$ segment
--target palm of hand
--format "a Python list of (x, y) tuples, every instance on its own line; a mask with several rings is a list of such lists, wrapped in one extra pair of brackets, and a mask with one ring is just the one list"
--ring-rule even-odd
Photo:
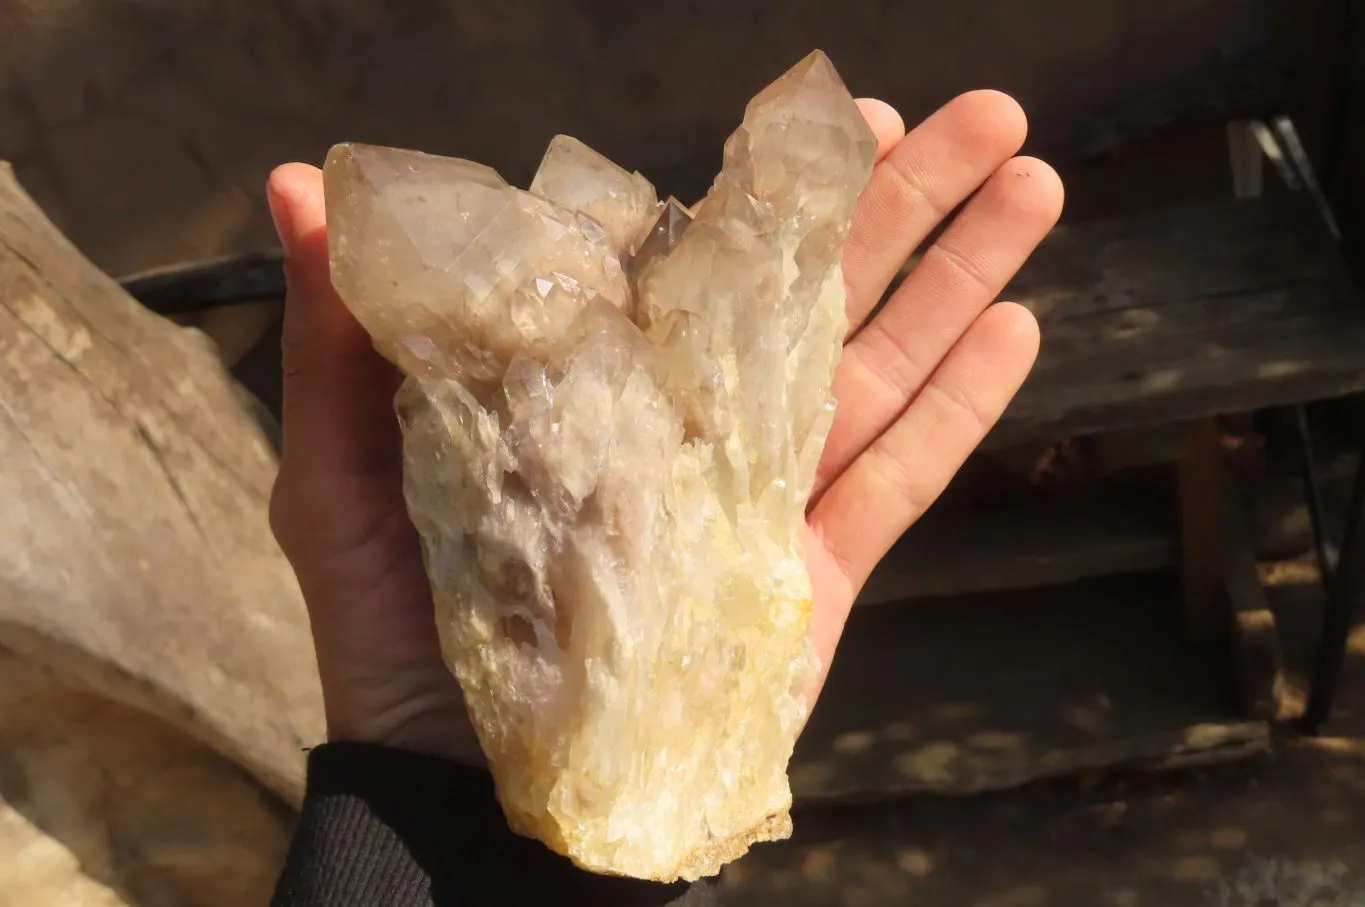
[[(814, 633), (818, 654), (828, 667), (856, 594), (892, 542), (930, 505), (999, 416), (1031, 368), (1038, 346), (1037, 322), (1021, 306), (992, 302), (1060, 215), (1062, 187), (1053, 170), (1038, 160), (1012, 157), (1024, 142), (1024, 116), (1012, 99), (991, 91), (962, 95), (905, 137), (898, 114), (878, 101), (859, 102), (879, 138), (879, 163), (860, 202), (844, 259), (851, 331), (833, 389), (840, 406), (818, 474), (807, 534), (807, 560), (815, 591)], [(292, 163), (272, 174), (267, 197), (289, 259), (285, 335), (285, 440), (271, 513), (274, 530), (300, 581), (313, 627), (331, 738), (375, 742), (463, 758), (476, 752), (458, 687), (441, 659), (418, 541), (402, 501), (400, 439), (390, 404), (397, 377), (344, 308), (330, 286), (320, 170)], [(874, 319), (869, 315), (903, 262), (947, 215), (976, 192)]]

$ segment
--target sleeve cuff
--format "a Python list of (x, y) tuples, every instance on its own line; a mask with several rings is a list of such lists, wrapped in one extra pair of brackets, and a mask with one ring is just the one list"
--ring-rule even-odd
[(498, 905), (574, 907), (700, 907), (719, 903), (710, 884), (664, 885), (595, 875), (579, 870), (539, 842), (510, 833), (487, 770), (410, 752), (367, 744), (340, 742), (322, 745), (309, 752), (306, 794), (289, 854), (278, 882), (272, 907), (492, 907)]
[(367, 744), (341, 742), (322, 745), (309, 752), (305, 798), (291, 848), (276, 888), (274, 907), (400, 907), (433, 903), (433, 884), (471, 857), (501, 814), (497, 809), (491, 780), (485, 771), (414, 753)]

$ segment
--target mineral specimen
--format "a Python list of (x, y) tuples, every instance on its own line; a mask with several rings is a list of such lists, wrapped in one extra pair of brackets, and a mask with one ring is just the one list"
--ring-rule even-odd
[(755, 97), (725, 148), (723, 170), (697, 207), (658, 201), (653, 186), (569, 137), (554, 139), (528, 193), (479, 164), (407, 151), (344, 143), (328, 154), (325, 177), (333, 281), (345, 303), (406, 378), (395, 403), (404, 437), (406, 506), (422, 538), (444, 654), (463, 689), (509, 823), (592, 871), (661, 880), (707, 876), (757, 842), (790, 834), (788, 764), (819, 666), (810, 642), (812, 591), (803, 556), (804, 512), (834, 410), (829, 391), (846, 327), (841, 253), (856, 200), (873, 167), (876, 140), (828, 59), (817, 51)]

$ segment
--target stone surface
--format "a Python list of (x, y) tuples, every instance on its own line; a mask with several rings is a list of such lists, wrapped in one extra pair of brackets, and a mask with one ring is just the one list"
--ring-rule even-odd
[(811, 589), (803, 558), (804, 509), (834, 409), (828, 393), (846, 325), (840, 258), (854, 204), (872, 169), (876, 141), (828, 59), (817, 51), (754, 98), (725, 148), (724, 168), (699, 206), (659, 205), (651, 186), (572, 139), (555, 139), (528, 193), (479, 164), (357, 144), (334, 147), (325, 170), (334, 284), (381, 350), (409, 375), (396, 401), (404, 432), (407, 505), (423, 539), (445, 656), (462, 684), (511, 825), (594, 871), (665, 880), (712, 874), (755, 842), (790, 834), (787, 765), (818, 665), (810, 643)]

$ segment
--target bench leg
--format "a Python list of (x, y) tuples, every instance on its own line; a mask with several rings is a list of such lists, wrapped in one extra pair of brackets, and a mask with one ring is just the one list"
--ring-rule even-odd
[(1218, 617), (1222, 592), (1222, 542), (1223, 526), (1221, 484), (1221, 434), (1218, 418), (1211, 417), (1194, 421), (1188, 426), (1184, 454), (1178, 466), (1179, 512), (1181, 540), (1181, 575), (1184, 619), (1187, 636), (1197, 640), (1206, 639), (1218, 629)]
[(1317, 734), (1330, 716), (1339, 683), (1351, 631), (1356, 621), (1365, 611), (1365, 450), (1363, 450), (1355, 479), (1342, 543), (1334, 576), (1329, 588), (1328, 602), (1316, 657), (1308, 702), (1303, 719), (1303, 730), (1310, 734)]
[(1332, 584), (1336, 566), (1336, 554), (1330, 538), (1321, 486), (1317, 476), (1316, 459), (1307, 409), (1304, 404), (1296, 404), (1293, 409), (1299, 453), (1301, 477), (1305, 501), (1309, 514), (1315, 554), (1324, 591), (1329, 591)]

